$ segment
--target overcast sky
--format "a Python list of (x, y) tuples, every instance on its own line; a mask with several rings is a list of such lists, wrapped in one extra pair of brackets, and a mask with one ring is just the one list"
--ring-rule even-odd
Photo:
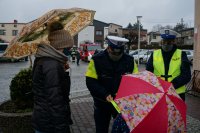
[(194, 0), (0, 0), (0, 23), (13, 22), (14, 19), (21, 23), (25, 23), (33, 20), (39, 17), (52, 9), (63, 8), (68, 8), (77, 7), (89, 9), (96, 10), (95, 19), (108, 23), (115, 23), (126, 27), (130, 21), (132, 24), (136, 22), (136, 16), (142, 16), (141, 22), (144, 29), (148, 29), (149, 32), (154, 25), (160, 24), (164, 26), (166, 25), (170, 25), (175, 26), (183, 17), (184, 23), (188, 24), (189, 27), (193, 27), (194, 23)]

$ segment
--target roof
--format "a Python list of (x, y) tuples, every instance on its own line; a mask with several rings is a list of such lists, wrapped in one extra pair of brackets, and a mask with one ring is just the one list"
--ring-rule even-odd
[(194, 30), (194, 28), (193, 28), (186, 28), (188, 29), (184, 29), (179, 32), (190, 31)]
[(12, 22), (14, 23), (0, 23), (1, 24), (27, 24), (25, 23), (16, 23)]
[[(95, 19), (93, 21), (94, 24), (94, 21), (99, 22), (106, 25), (110, 25), (109, 24)], [(93, 24), (92, 23), (92, 25), (93, 25)]]
[(122, 27), (121, 25), (113, 23), (109, 23), (109, 26), (111, 24), (116, 25)]
[(149, 32), (148, 35), (152, 34), (155, 35), (159, 35), (160, 37), (160, 33), (158, 32)]

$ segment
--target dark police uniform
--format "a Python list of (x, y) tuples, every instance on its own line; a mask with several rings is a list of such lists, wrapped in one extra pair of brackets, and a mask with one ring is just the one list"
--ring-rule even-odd
[(106, 101), (106, 97), (110, 94), (114, 97), (118, 90), (122, 75), (126, 74), (127, 73), (133, 73), (138, 71), (137, 67), (134, 61), (133, 57), (130, 56), (126, 54), (123, 54), (123, 55), (119, 61), (112, 61), (109, 57), (107, 50), (105, 50), (96, 55), (94, 55), (88, 66), (88, 68), (86, 74), (86, 84), (94, 100), (94, 116), (96, 127), (96, 132), (99, 133), (106, 133), (108, 132), (109, 124), (111, 117), (111, 116), (116, 117), (117, 113), (113, 106), (108, 102)]

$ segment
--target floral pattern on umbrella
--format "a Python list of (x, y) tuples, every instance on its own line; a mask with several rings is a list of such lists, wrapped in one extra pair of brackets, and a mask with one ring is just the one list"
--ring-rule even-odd
[(114, 100), (120, 109), (121, 115), (125, 121), (131, 132), (132, 133), (141, 133), (145, 132), (152, 133), (158, 133), (156, 132), (163, 133), (186, 133), (186, 105), (179, 96), (176, 92), (172, 84), (161, 79), (156, 77), (152, 72), (144, 71), (137, 74), (131, 74), (122, 76), (122, 78), (119, 89), (116, 96)]
[(168, 133), (181, 133), (181, 131), (185, 131), (185, 124), (182, 117), (180, 113), (176, 107), (171, 100), (167, 97), (166, 98), (168, 109), (168, 117), (169, 115), (168, 124)]
[(91, 10), (84, 9), (78, 8), (72, 8), (70, 9), (58, 9), (52, 10), (48, 12), (39, 18), (25, 25), (19, 33), (17, 37), (12, 40), (9, 45), (4, 54), (5, 57), (17, 58), (21, 58), (35, 53), (37, 49), (37, 45), (42, 42), (43, 43), (48, 44), (48, 41), (47, 36), (48, 32), (46, 26), (47, 24), (52, 22), (53, 21), (59, 21), (64, 25), (64, 29), (68, 31), (73, 36), (74, 36), (92, 22), (94, 17), (95, 11)]
[(127, 124), (130, 130), (133, 130), (148, 114), (153, 108), (159, 100), (163, 95), (163, 94), (159, 93), (161, 94), (157, 93), (159, 94), (137, 94), (121, 98), (122, 99), (115, 100), (118, 105), (120, 108), (121, 112), (123, 115), (123, 117)]

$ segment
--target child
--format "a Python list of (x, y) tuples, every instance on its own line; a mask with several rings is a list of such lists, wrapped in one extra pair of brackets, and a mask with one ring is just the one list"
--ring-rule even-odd
[(110, 133), (130, 133), (130, 131), (124, 119), (123, 119), (121, 114), (118, 114), (118, 115), (114, 121), (112, 128), (112, 132)]

